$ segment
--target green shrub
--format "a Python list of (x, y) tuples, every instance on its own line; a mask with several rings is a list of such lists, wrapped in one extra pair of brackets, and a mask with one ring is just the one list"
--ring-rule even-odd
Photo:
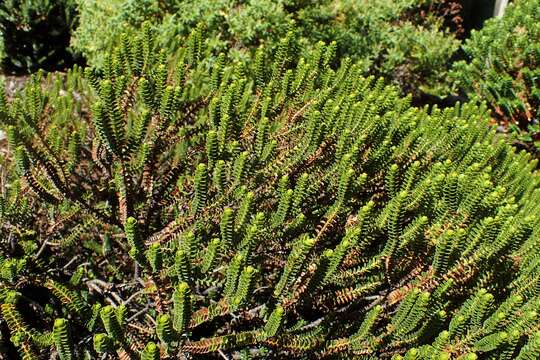
[(202, 34), (195, 31), (174, 60), (155, 50), (148, 25), (138, 36), (126, 37), (100, 69), (75, 70), (63, 81), (49, 77), (44, 90), (36, 76), (12, 102), (1, 101), (0, 111), (13, 157), (10, 185), (1, 201), (0, 284), (1, 315), (10, 331), (3, 336), (28, 360), (55, 349), (61, 358), (97, 358), (108, 351), (110, 358), (155, 359), (188, 356), (201, 359), (205, 354), (235, 358), (370, 358), (418, 359), (535, 358), (539, 352), (540, 273), (538, 269), (540, 178), (528, 153), (516, 153), (484, 122), (485, 109), (470, 105), (433, 111), (411, 107), (409, 97), (401, 98), (397, 88), (362, 76), (362, 66), (345, 59), (334, 69), (334, 46), (317, 45), (307, 58), (295, 59), (292, 33), (282, 40), (268, 68), (258, 55), (255, 62), (228, 62), (222, 56), (207, 70), (209, 62), (202, 60)]
[[(131, 0), (117, 0), (113, 2), (101, 0), (80, 1), (81, 21), (73, 40), (73, 46), (84, 54), (92, 65), (103, 66), (103, 49), (110, 48), (120, 41), (119, 34), (136, 28), (146, 19), (152, 19), (158, 33), (159, 42), (166, 48), (173, 50), (181, 46), (185, 37), (199, 24), (204, 24), (210, 42), (207, 47), (214, 53), (225, 52), (231, 48), (237, 58), (248, 58), (258, 45), (263, 44), (272, 53), (280, 38), (284, 36), (293, 22), (302, 49), (309, 51), (317, 41), (336, 42), (338, 56), (348, 56), (359, 62), (366, 73), (385, 77), (399, 85), (407, 92), (412, 91), (416, 95), (424, 91), (438, 96), (448, 93), (447, 71), (450, 65), (449, 59), (459, 46), (459, 41), (442, 25), (443, 17), (428, 9), (444, 2), (439, 0), (423, 1), (402, 0), (398, 1), (379, 0), (359, 2), (355, 0), (324, 0), (316, 1), (266, 0), (234, 1), (228, 0), (206, 1), (190, 0), (182, 2), (149, 0), (142, 2)], [(164, 9), (160, 11), (159, 4), (166, 4)]]
[(71, 0), (5, 0), (0, 3), (0, 40), (3, 50), (0, 54), (3, 71), (10, 73), (21, 73), (33, 72), (39, 69), (54, 70), (63, 68), (72, 63), (72, 53), (68, 50), (71, 30), (76, 21), (76, 9)]
[(496, 120), (503, 125), (507, 125), (519, 132), (529, 130), (529, 135), (523, 134), (525, 140), (536, 141), (536, 146), (540, 148), (540, 129), (538, 122), (540, 115), (540, 47), (540, 0), (518, 0), (510, 4), (502, 18), (490, 19), (480, 31), (473, 31), (470, 39), (464, 44), (463, 48), (469, 59), (455, 64), (453, 72), (458, 86), (471, 94), (475, 98), (486, 101), (493, 110), (493, 114)]
[(150, 0), (75, 0), (79, 13), (79, 25), (75, 30), (71, 42), (72, 47), (84, 55), (90, 63), (102, 66), (104, 54), (108, 52), (115, 42), (119, 40), (119, 35), (140, 26), (144, 20), (159, 19), (163, 16), (159, 12), (158, 1)]
[[(299, 23), (304, 22), (305, 34), (308, 39), (314, 37), (328, 42), (337, 39), (340, 56), (348, 56), (360, 62), (367, 73), (387, 78), (401, 87), (405, 93), (412, 93), (416, 97), (423, 92), (443, 97), (448, 91), (447, 72), (451, 63), (450, 59), (459, 46), (459, 40), (443, 26), (443, 17), (431, 10), (445, 1), (416, 1), (406, 0), (392, 1), (384, 0), (360, 2), (352, 0), (328, 1), (325, 6), (314, 7), (299, 13)], [(320, 26), (321, 20), (324, 25)]]

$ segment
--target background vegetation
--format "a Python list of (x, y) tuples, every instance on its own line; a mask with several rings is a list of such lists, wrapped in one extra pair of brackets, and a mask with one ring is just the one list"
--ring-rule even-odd
[[(394, 1), (380, 0), (367, 2), (326, 0), (322, 1), (261, 0), (243, 1), (222, 0), (214, 1), (135, 1), (127, 0), (114, 2), (94, 0), (80, 2), (81, 21), (72, 42), (75, 49), (81, 51), (93, 65), (101, 66), (103, 62), (103, 51), (118, 42), (119, 37), (114, 35), (137, 27), (145, 20), (152, 19), (158, 34), (159, 41), (165, 48), (174, 50), (198, 23), (204, 24), (210, 51), (215, 54), (232, 49), (234, 57), (250, 57), (259, 44), (265, 44), (271, 53), (278, 42), (292, 26), (296, 30), (301, 51), (309, 51), (317, 41), (336, 41), (338, 56), (348, 56), (359, 62), (364, 72), (384, 76), (401, 85), (406, 92), (424, 91), (439, 94), (445, 89), (449, 60), (460, 44), (443, 23), (442, 1), (420, 1), (406, 0)], [(114, 36), (100, 37), (101, 31), (106, 31)]]
[(503, 18), (488, 20), (482, 29), (473, 33), (463, 46), (468, 59), (454, 64), (454, 71), (457, 86), (468, 93), (471, 98), (487, 102), (494, 111), (492, 115), (497, 122), (507, 126), (518, 134), (521, 140), (532, 143), (536, 148), (540, 147), (540, 130), (538, 121), (540, 117), (540, 14), (537, 10), (540, 6), (540, 1), (534, 0), (527, 1), (519, 0), (509, 6)]
[(70, 33), (76, 25), (76, 11), (75, 4), (70, 0), (5, 0), (0, 3), (0, 60), (4, 71), (8, 73), (23, 73), (34, 72), (41, 68), (50, 71), (64, 68), (73, 64), (73, 56), (69, 49)]

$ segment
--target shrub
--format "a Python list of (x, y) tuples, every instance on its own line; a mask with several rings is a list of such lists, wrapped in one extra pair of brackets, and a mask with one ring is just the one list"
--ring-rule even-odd
[(110, 49), (116, 40), (119, 40), (119, 35), (141, 25), (143, 21), (157, 18), (159, 19), (164, 15), (159, 15), (158, 1), (146, 0), (142, 1), (138, 0), (75, 0), (80, 15), (79, 20), (79, 24), (75, 30), (71, 42), (71, 46), (86, 57), (89, 63), (102, 66), (104, 56)]
[(72, 63), (72, 53), (68, 50), (71, 30), (75, 24), (76, 16), (76, 9), (71, 0), (54, 1), (50, 0), (5, 0), (0, 3), (0, 41), (3, 49), (1, 58), (3, 71), (10, 73), (22, 73), (33, 72), (39, 69), (53, 70), (64, 68)]
[[(207, 44), (214, 54), (232, 49), (239, 58), (251, 57), (253, 50), (263, 43), (270, 52), (275, 51), (275, 46), (286, 33), (293, 22), (302, 49), (309, 51), (317, 41), (330, 42), (336, 40), (338, 56), (348, 56), (360, 63), (365, 72), (390, 79), (407, 91), (413, 91), (416, 96), (422, 91), (441, 96), (448, 92), (446, 75), (450, 64), (449, 60), (460, 44), (453, 33), (448, 32), (443, 24), (444, 17), (436, 11), (447, 2), (441, 0), (416, 2), (408, 0), (392, 1), (383, 0), (358, 2), (354, 0), (324, 1), (257, 0), (243, 1), (198, 1), (192, 0), (179, 2), (148, 0), (144, 2), (145, 6), (132, 4), (143, 3), (131, 0), (118, 0), (114, 2), (98, 0), (80, 2), (81, 21), (73, 40), (73, 46), (87, 56), (90, 63), (99, 66), (103, 64), (103, 49), (109, 48), (120, 41), (119, 34), (134, 29), (146, 19), (153, 19), (162, 46), (174, 50), (197, 24), (204, 24), (211, 43)], [(165, 10), (158, 12), (159, 4), (164, 4)]]
[(536, 0), (525, 1), (519, 0), (510, 4), (503, 17), (488, 20), (480, 31), (473, 31), (470, 39), (462, 46), (468, 56), (468, 60), (456, 63), (453, 70), (457, 85), (475, 97), (487, 102), (492, 109), (496, 120), (503, 125), (512, 127), (516, 131), (529, 130), (532, 137), (525, 137), (526, 140), (533, 141), (540, 147), (540, 130), (538, 126), (540, 99), (540, 16), (539, 10), (540, 1)]
[[(446, 77), (453, 53), (458, 49), (459, 43), (454, 33), (449, 32), (443, 23), (444, 19), (437, 9), (445, 5), (446, 1), (411, 1), (407, 0), (391, 1), (384, 0), (360, 2), (352, 0), (329, 1), (324, 5), (311, 8), (299, 13), (299, 23), (304, 24), (306, 38), (314, 38), (329, 42), (336, 39), (340, 56), (349, 56), (362, 65), (367, 73), (377, 76), (383, 76), (398, 85), (406, 93), (411, 93), (416, 97), (423, 93), (444, 97), (448, 91), (448, 83)], [(321, 20), (324, 25), (320, 26)]]
[(201, 61), (201, 32), (195, 32), (174, 61), (153, 48), (151, 32), (147, 25), (138, 37), (125, 37), (101, 69), (86, 69), (82, 80), (77, 69), (64, 82), (51, 79), (44, 93), (37, 77), (12, 102), (1, 101), (1, 112), (19, 180), (13, 179), (1, 203), (1, 314), (10, 331), (5, 336), (24, 358), (36, 358), (38, 350), (46, 357), (52, 346), (62, 359), (99, 357), (96, 353), (109, 353), (110, 358), (152, 359), (209, 354), (248, 358), (450, 358), (473, 359), (480, 357), (529, 359), (538, 355), (539, 272), (538, 267), (540, 180), (528, 153), (517, 154), (482, 121), (486, 109), (470, 105), (432, 111), (410, 107), (410, 97), (400, 98), (398, 89), (374, 78), (362, 78), (362, 66), (345, 59), (337, 69), (332, 66), (335, 47), (318, 44), (308, 57), (295, 60), (291, 33), (281, 41), (270, 68), (262, 66), (261, 51), (255, 62), (228, 62), (222, 55), (207, 74), (207, 61)]

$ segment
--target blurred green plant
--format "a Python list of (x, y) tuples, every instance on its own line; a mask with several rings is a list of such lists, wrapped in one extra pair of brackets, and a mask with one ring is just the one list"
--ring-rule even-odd
[(76, 8), (73, 0), (5, 0), (0, 3), (0, 57), (3, 71), (7, 73), (26, 73), (33, 72), (39, 69), (53, 70), (63, 68), (71, 64), (73, 57), (69, 49), (69, 45), (71, 29), (76, 23)]

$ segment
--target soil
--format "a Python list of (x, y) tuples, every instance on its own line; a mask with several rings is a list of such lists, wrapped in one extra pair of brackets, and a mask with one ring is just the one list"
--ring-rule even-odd
[(8, 98), (12, 98), (15, 93), (24, 86), (24, 84), (27, 80), (29, 77), (29, 75), (5, 75), (1, 77), (4, 81), (6, 93), (8, 97)]

